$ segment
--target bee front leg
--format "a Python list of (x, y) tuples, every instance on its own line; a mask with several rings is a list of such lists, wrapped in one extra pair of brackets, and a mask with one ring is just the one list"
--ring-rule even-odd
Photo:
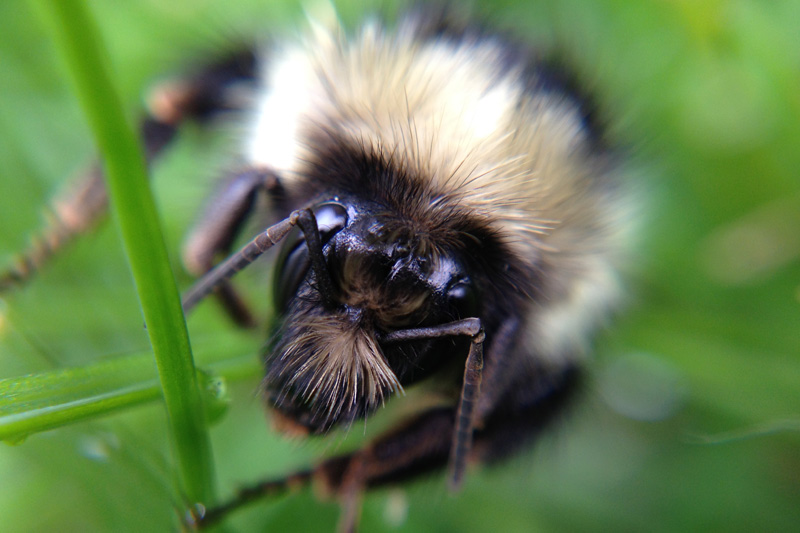
[(440, 337), (467, 336), (472, 339), (465, 365), (461, 392), (452, 439), (449, 463), (450, 488), (454, 491), (459, 489), (462, 481), (467, 459), (472, 445), (473, 431), (475, 427), (478, 403), (481, 395), (481, 385), (484, 367), (483, 346), (486, 336), (479, 318), (473, 317), (435, 326), (400, 330), (384, 335), (383, 342), (396, 342), (420, 339), (428, 339)]

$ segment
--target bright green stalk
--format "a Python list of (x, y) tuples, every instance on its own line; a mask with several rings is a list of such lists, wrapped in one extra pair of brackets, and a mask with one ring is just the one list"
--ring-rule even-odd
[(145, 161), (135, 133), (126, 117), (109, 73), (108, 63), (102, 52), (104, 47), (95, 24), (81, 0), (45, 0), (46, 10), (51, 21), (53, 34), (67, 64), (78, 96), (103, 157), (112, 210), (119, 225), (142, 307), (151, 343), (154, 351), (180, 474), (180, 485), (189, 502), (213, 503), (214, 476), (210, 442), (203, 415), (202, 400), (197, 386), (195, 369), (179, 297), (167, 254), (154, 202), (147, 182)]

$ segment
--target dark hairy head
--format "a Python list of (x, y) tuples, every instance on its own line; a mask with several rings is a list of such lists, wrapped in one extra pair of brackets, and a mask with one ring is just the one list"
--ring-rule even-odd
[(382, 335), (402, 329), (442, 324), (478, 314), (476, 288), (457, 250), (443, 249), (427, 235), (416, 233), (413, 224), (375, 204), (339, 197), (313, 206), (318, 216), (326, 274), (333, 280), (334, 296), (328, 301), (318, 287), (317, 274), (311, 264), (309, 246), (301, 231), (289, 238), (279, 259), (276, 280), (277, 303), (284, 315), (267, 358), (266, 388), (275, 407), (313, 431), (324, 431), (338, 422), (354, 420), (374, 410), (401, 387), (434, 372), (439, 366), (451, 340), (427, 340), (384, 345), (380, 341)]
[[(382, 335), (404, 329), (434, 326), (469, 317), (481, 317), (486, 314), (485, 302), (492, 303), (500, 285), (528, 287), (529, 281), (515, 274), (514, 262), (487, 223), (444, 196), (428, 189), (424, 180), (383, 156), (373, 155), (367, 149), (330, 145), (311, 168), (307, 185), (320, 234), (320, 250), (310, 250), (305, 234), (297, 229), (287, 238), (277, 264), (274, 295), (282, 315), (267, 356), (265, 385), (271, 405), (312, 432), (323, 432), (337, 424), (361, 418), (382, 405), (392, 393), (439, 370), (449, 358), (467, 356), (462, 343), (450, 338), (417, 340), (398, 343), (381, 343)], [(326, 277), (330, 277), (333, 295), (324, 295), (310, 256), (320, 253)]]

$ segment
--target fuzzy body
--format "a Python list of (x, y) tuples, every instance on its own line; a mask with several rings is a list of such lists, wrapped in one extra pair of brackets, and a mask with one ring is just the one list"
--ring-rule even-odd
[[(456, 277), (467, 275), (479, 300), (470, 313), (482, 319), (490, 344), (504, 322), (513, 319), (520, 324), (508, 349), (515, 364), (509, 364), (534, 390), (547, 375), (575, 364), (587, 338), (617, 299), (616, 262), (619, 255), (622, 197), (610, 176), (609, 160), (588, 125), (579, 100), (568, 93), (533, 56), (499, 39), (466, 29), (449, 31), (411, 17), (390, 32), (373, 23), (349, 40), (340, 29), (316, 29), (302, 42), (274, 50), (261, 78), (264, 84), (246, 153), (250, 164), (278, 173), (285, 189), (284, 212), (334, 199), (357, 209), (348, 219), (362, 229), (349, 228), (333, 237), (325, 249), (340, 290), (338, 311), (322, 310), (310, 271), (287, 307), (267, 359), (266, 387), (276, 408), (315, 432), (368, 414), (403, 386), (448, 368), (463, 369), (464, 349), (454, 340), (416, 342), (406, 346), (381, 346), (378, 339), (382, 332), (441, 323), (464, 317), (445, 298)], [(368, 233), (364, 225), (380, 228), (378, 243), (352, 243)], [(432, 263), (434, 273), (449, 269), (453, 265), (445, 282), (428, 279), (424, 264)], [(458, 386), (460, 370), (443, 379)], [(504, 388), (519, 378), (498, 377)]]

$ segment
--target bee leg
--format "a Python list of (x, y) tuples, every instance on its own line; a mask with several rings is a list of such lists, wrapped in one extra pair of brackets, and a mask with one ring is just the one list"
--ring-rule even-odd
[[(352, 454), (333, 458), (324, 462), (313, 471), (312, 477), (316, 485), (323, 489), (323, 494), (336, 495), (342, 507), (339, 525), (339, 531), (354, 531), (359, 519), (361, 495), (365, 489), (401, 482), (438, 469), (448, 463), (451, 469), (450, 485), (453, 489), (453, 435), (457, 433), (458, 415), (453, 408), (442, 407), (423, 412), (419, 416)], [(479, 421), (470, 440), (471, 446), (465, 453), (465, 461), (482, 464), (498, 461), (531, 444), (545, 430), (561, 419), (580, 389), (581, 380), (578, 368), (568, 365), (557, 371), (540, 369), (518, 374), (517, 378), (508, 383), (513, 387), (498, 397), (499, 402), (487, 418)]]
[[(457, 490), (460, 486), (468, 460), (491, 460), (494, 456), (501, 457), (501, 449), (516, 449), (512, 442), (525, 442), (524, 435), (526, 431), (533, 437), (567, 406), (579, 388), (578, 369), (570, 364), (546, 367), (532, 364), (535, 359), (524, 352), (529, 348), (520, 343), (519, 334), (521, 321), (513, 318), (505, 319), (492, 337), (484, 361), (483, 352), (484, 334), (479, 318), (468, 318), (440, 326), (400, 330), (383, 335), (381, 342), (396, 342), (445, 336), (471, 336), (470, 350), (466, 361), (461, 395), (457, 410), (449, 408), (427, 412), (400, 429), (389, 434), (352, 456), (336, 458), (324, 463), (319, 469), (332, 487), (343, 487), (334, 491), (345, 497), (353, 491), (346, 487), (358, 478), (362, 488), (396, 480), (415, 473), (421, 464), (436, 466), (448, 462), (450, 489)], [(480, 447), (480, 452), (472, 452), (473, 442)], [(505, 438), (513, 433), (520, 438)], [(348, 465), (343, 471), (341, 465), (343, 461)]]
[(369, 457), (365, 454), (354, 454), (345, 472), (338, 496), (341, 510), (337, 528), (338, 533), (354, 533), (357, 529), (361, 513), (362, 497), (365, 489), (364, 482), (368, 475)]
[[(26, 282), (52, 258), (77, 237), (92, 230), (104, 219), (108, 206), (108, 197), (101, 165), (95, 162), (84, 174), (53, 200), (47, 212), (45, 225), (32, 240), (30, 245), (18, 255), (13, 264), (0, 271), (0, 293), (22, 285)], [(141, 123), (140, 130), (149, 161), (155, 158), (174, 136), (176, 130), (173, 126), (148, 118)]]
[(304, 487), (308, 485), (312, 475), (312, 471), (300, 471), (282, 478), (267, 480), (248, 487), (241, 488), (234, 498), (218, 506), (211, 508), (198, 507), (190, 510), (185, 517), (184, 522), (189, 530), (201, 530), (213, 526), (221, 521), (230, 513), (252, 502), (268, 497), (279, 497), (287, 493)]
[(481, 329), (472, 339), (465, 369), (460, 399), (456, 416), (456, 423), (453, 436), (449, 461), (449, 484), (452, 491), (458, 490), (462, 482), (468, 456), (472, 447), (473, 433), (476, 424), (477, 406), (480, 398), (484, 364), (483, 357), (483, 345), (485, 338), (485, 333)]
[(349, 454), (328, 459), (313, 469), (295, 472), (285, 477), (263, 481), (240, 489), (234, 497), (218, 506), (193, 510), (185, 517), (187, 528), (198, 530), (213, 526), (226, 518), (228, 514), (260, 499), (276, 497), (312, 484), (323, 497), (336, 497), (343, 506), (339, 524), (339, 531), (355, 531), (360, 513), (361, 493), (367, 488), (397, 482), (440, 468), (448, 459), (456, 411), (448, 406), (426, 411), (362, 449)]
[(450, 489), (454, 491), (459, 489), (472, 443), (473, 431), (475, 427), (478, 403), (480, 398), (484, 364), (483, 357), (483, 347), (485, 335), (479, 318), (467, 318), (453, 322), (431, 327), (400, 330), (384, 335), (383, 342), (397, 342), (403, 340), (429, 339), (446, 336), (470, 336), (471, 341), (465, 367), (460, 398), (456, 415), (456, 422), (452, 438), (449, 466)]
[[(229, 254), (234, 240), (239, 233), (244, 223), (252, 212), (259, 195), (265, 193), (274, 197), (280, 196), (282, 189), (277, 176), (269, 170), (258, 168), (247, 168), (230, 176), (222, 182), (191, 232), (184, 246), (183, 255), (184, 264), (189, 272), (198, 277), (210, 271), (218, 259)], [(252, 312), (230, 282), (225, 280), (214, 289), (214, 293), (227, 313), (235, 323), (243, 327), (252, 327), (256, 325)]]
[[(241, 108), (241, 103), (236, 101), (234, 88), (255, 77), (255, 57), (251, 50), (243, 50), (186, 76), (180, 80), (158, 85), (150, 96), (149, 115), (140, 122), (139, 129), (148, 163), (153, 163), (173, 139), (179, 125), (188, 120), (205, 121), (223, 111)], [(53, 257), (77, 237), (90, 231), (103, 220), (108, 208), (108, 197), (100, 163), (93, 163), (67, 190), (54, 199), (47, 215), (45, 225), (27, 248), (20, 253), (14, 264), (0, 270), (0, 294), (24, 284)]]
[(456, 410), (450, 406), (427, 410), (359, 450), (347, 455), (330, 458), (313, 470), (312, 477), (315, 486), (323, 496), (337, 497), (342, 509), (338, 526), (338, 531), (355, 531), (360, 514), (361, 495), (365, 489), (395, 483), (441, 468), (447, 462), (450, 455), (455, 424)]
[(342, 509), (338, 530), (342, 532), (355, 531), (360, 513), (361, 495), (368, 486), (381, 483), (382, 479), (393, 482), (399, 476), (413, 474), (416, 470), (439, 465), (446, 461), (449, 465), (451, 490), (459, 488), (471, 448), (482, 379), (484, 332), (479, 318), (468, 318), (437, 326), (399, 330), (384, 335), (381, 340), (386, 343), (442, 337), (463, 336), (472, 337), (466, 362), (461, 395), (457, 410), (450, 408), (426, 412), (400, 429), (392, 432), (352, 455), (326, 461), (315, 473), (325, 488), (338, 496)]

